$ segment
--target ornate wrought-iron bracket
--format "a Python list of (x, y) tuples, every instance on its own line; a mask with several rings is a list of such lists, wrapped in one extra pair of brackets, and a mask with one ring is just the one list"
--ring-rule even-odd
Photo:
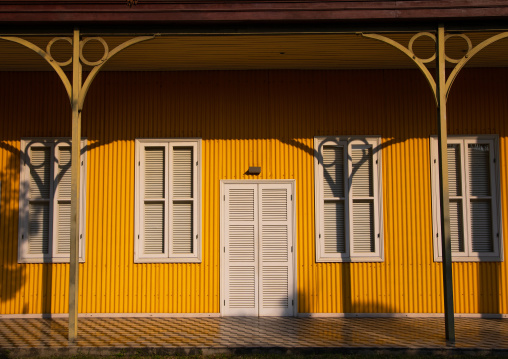
[[(78, 110), (81, 111), (88, 90), (95, 77), (108, 60), (121, 51), (135, 44), (155, 38), (156, 35), (133, 38), (122, 43), (110, 51), (107, 42), (101, 37), (89, 37), (79, 41), (79, 59), (80, 69), (82, 64), (93, 67), (83, 84), (79, 84), (81, 87), (79, 91), (78, 102)], [(73, 62), (73, 55), (67, 61), (61, 62), (54, 59), (51, 53), (51, 49), (54, 44), (59, 41), (65, 41), (73, 46), (73, 37), (56, 37), (50, 40), (45, 51), (40, 48), (36, 45), (24, 39), (17, 37), (8, 37), (0, 36), (1, 39), (17, 43), (30, 49), (37, 53), (53, 68), (60, 78), (66, 90), (70, 101), (72, 102), (72, 85), (69, 79), (64, 72), (62, 68), (69, 65)], [(97, 61), (89, 61), (84, 57), (83, 50), (86, 44), (91, 41), (97, 41), (102, 44), (104, 51), (102, 58)], [(81, 73), (79, 77), (81, 78)]]
[[(418, 67), (424, 75), (432, 89), (437, 104), (438, 96), (436, 86), (436, 82), (426, 65), (436, 59), (436, 53), (427, 59), (421, 59), (413, 52), (413, 43), (420, 37), (425, 36), (430, 38), (436, 43), (436, 36), (429, 32), (421, 32), (416, 34), (411, 38), (407, 47), (383, 35), (375, 34), (357, 33), (364, 37), (374, 39), (388, 44), (399, 50), (410, 58)], [(463, 57), (459, 59), (450, 58), (445, 53), (445, 60), (455, 65), (452, 71), (446, 79), (445, 90), (447, 99), (453, 83), (460, 71), (473, 56), (489, 45), (497, 41), (508, 37), (508, 32), (503, 32), (487, 39), (473, 47), (470, 38), (464, 34), (447, 34), (444, 39), (445, 41), (453, 37), (458, 37), (464, 39), (467, 44), (467, 51)]]

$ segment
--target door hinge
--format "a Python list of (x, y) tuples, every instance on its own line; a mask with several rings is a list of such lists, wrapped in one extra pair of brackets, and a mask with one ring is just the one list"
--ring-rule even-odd
[(291, 252), (293, 252), (293, 246), (291, 246)]
[(224, 302), (224, 307), (226, 304), (225, 303), (225, 299)]
[(294, 306), (294, 300), (292, 300), (292, 306)]
[(225, 202), (225, 196), (224, 194), (223, 199)]
[(291, 202), (293, 199), (293, 195), (291, 195), (290, 199), (291, 197)]

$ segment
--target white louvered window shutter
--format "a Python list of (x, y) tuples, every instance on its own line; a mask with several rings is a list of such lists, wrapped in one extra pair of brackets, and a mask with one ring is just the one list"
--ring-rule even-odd
[(52, 173), (51, 169), (52, 157), (52, 150), (51, 146), (32, 145), (29, 149), (29, 166), (30, 170), (29, 193), (28, 232), (28, 255), (45, 255), (50, 253), (50, 239), (52, 234), (50, 213), (51, 209), (52, 183)]
[(56, 175), (55, 182), (54, 222), (56, 222), (54, 226), (55, 230), (55, 241), (54, 256), (68, 257), (70, 253), (71, 215), (71, 146), (64, 144), (60, 144), (55, 147), (56, 156), (55, 171)]
[[(21, 139), (21, 161), (19, 209), (19, 231), (18, 262), (23, 263), (30, 263), (53, 262), (62, 263), (69, 262), (70, 243), (71, 195), (71, 143), (69, 138), (38, 138), (38, 139)], [(82, 163), (81, 170), (80, 193), (81, 197), (80, 208), (80, 237), (79, 241), (80, 261), (84, 261), (84, 232), (86, 213), (86, 170), (84, 165), (86, 161), (86, 140), (82, 140), (80, 144), (82, 153), (81, 158)]]
[[(499, 181), (499, 169), (496, 163), (496, 158), (498, 151), (498, 141), (496, 135), (456, 136), (448, 136), (447, 153), (449, 197), (450, 230), (453, 261), (496, 261), (501, 259), (500, 246), (501, 240), (500, 236)], [(433, 161), (432, 170), (432, 190), (434, 241), (434, 258), (437, 262), (442, 260), (441, 237), (441, 225), (438, 151), (438, 138), (433, 136), (431, 140), (431, 153)]]
[(346, 218), (345, 214), (346, 202), (346, 179), (345, 175), (346, 171), (346, 162), (347, 142), (341, 142), (337, 144), (324, 145), (322, 151), (322, 177), (323, 199), (323, 230), (321, 234), (323, 238), (324, 250), (324, 254), (343, 253), (347, 253), (346, 236)]
[(383, 261), (382, 230), (382, 202), (380, 194), (381, 183), (380, 146), (381, 142), (379, 137), (316, 137), (314, 143), (317, 155), (315, 159), (316, 213), (316, 260), (320, 262), (338, 262), (343, 261), (362, 262)]
[(148, 255), (156, 257), (163, 257), (167, 251), (167, 246), (165, 238), (166, 226), (165, 228), (167, 206), (166, 185), (166, 174), (167, 168), (166, 153), (167, 147), (163, 145), (156, 145), (152, 146), (145, 146), (143, 149), (143, 174), (142, 178), (143, 184), (143, 236), (142, 247), (143, 255)]
[(172, 195), (171, 204), (172, 208), (171, 215), (171, 238), (170, 243), (172, 255), (176, 256), (193, 254), (195, 249), (195, 234), (196, 234), (194, 221), (195, 201), (195, 174), (196, 170), (194, 156), (195, 151), (194, 146), (183, 143), (181, 144), (175, 144), (171, 146), (171, 176), (172, 180), (171, 191)]
[(491, 143), (480, 142), (478, 143), (467, 143), (468, 188), (469, 206), (469, 227), (472, 253), (494, 253), (493, 212), (492, 182), (491, 177), (491, 164), (493, 160), (491, 153)]
[(349, 202), (352, 209), (350, 219), (351, 255), (369, 256), (376, 253), (378, 233), (376, 229), (376, 187), (374, 174), (376, 165), (373, 152), (373, 145), (360, 140), (356, 140), (349, 144), (349, 169), (350, 195)]
[(136, 182), (135, 205), (135, 262), (141, 263), (160, 262), (200, 262), (200, 183), (200, 139), (137, 139), (136, 144)]
[(447, 147), (448, 176), (449, 190), (450, 226), (451, 242), (452, 251), (456, 256), (466, 252), (466, 244), (464, 240), (464, 202), (462, 180), (462, 169), (463, 147), (461, 143), (455, 143), (451, 140)]

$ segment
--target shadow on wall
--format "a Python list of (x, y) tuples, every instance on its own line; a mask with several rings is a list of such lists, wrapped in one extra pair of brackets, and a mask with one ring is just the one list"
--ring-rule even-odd
[[(1, 186), (0, 209), (0, 254), (1, 258), (0, 277), (0, 299), (7, 313), (20, 311), (25, 313), (33, 312), (52, 313), (52, 276), (55, 265), (47, 263), (43, 264), (17, 264), (18, 225), (19, 215), (18, 216), (19, 193), (15, 187), (19, 176), (19, 167), (20, 151), (6, 142), (0, 142), (0, 148), (9, 153), (0, 176)], [(500, 293), (501, 263), (479, 263), (478, 268), (478, 313), (501, 313)], [(374, 307), (378, 313), (393, 313), (397, 311), (378, 303), (364, 303), (361, 299), (352, 301), (351, 292), (351, 280), (350, 263), (341, 263), (341, 294), (344, 311), (353, 313), (364, 312), (369, 308)], [(297, 148), (314, 157), (318, 156), (318, 151), (294, 139), (285, 139), (279, 138), (279, 140)], [(16, 304), (12, 301), (20, 292), (21, 288), (29, 285), (35, 286), (24, 291), (26, 297), (16, 302), (23, 303), (21, 309), (15, 308)], [(373, 154), (404, 139), (397, 140), (391, 139), (374, 148)], [(27, 270), (33, 271), (34, 284), (25, 283), (27, 276)], [(98, 141), (86, 147), (86, 152), (103, 144)], [(28, 303), (42, 303), (42, 308), (37, 307), (29, 308)], [(19, 191), (26, 191), (29, 189), (22, 187)], [(26, 216), (29, 211), (22, 211)], [(455, 301), (460, 299), (455, 297)]]
[[(460, 281), (455, 281), (454, 286), (461, 297), (467, 295), (471, 297), (475, 296), (475, 287), (478, 289), (476, 301), (469, 301), (469, 305), (464, 306), (466, 313), (497, 314), (501, 314), (503, 310), (500, 300), (503, 297), (500, 291), (501, 285), (501, 279), (502, 263), (498, 262), (481, 262), (476, 265), (477, 275), (477, 283), (471, 283), (465, 287), (470, 289), (468, 294), (463, 291), (467, 290), (461, 285)], [(369, 313), (372, 309), (376, 313), (396, 313), (400, 312), (396, 308), (392, 308), (381, 303), (366, 302), (361, 299), (352, 301), (351, 263), (336, 263), (342, 267), (340, 268), (342, 313)], [(320, 163), (324, 163), (321, 153), (321, 149), (316, 150), (294, 140), (285, 141), (285, 142), (319, 158)], [(369, 160), (366, 151), (363, 156), (359, 161), (358, 166), (354, 166), (348, 181), (349, 191), (351, 191), (352, 180), (360, 166)], [(379, 146), (373, 148), (372, 154), (403, 140), (397, 140), (392, 139), (383, 143)], [(325, 179), (330, 187), (337, 186), (333, 178), (329, 175), (329, 171), (323, 171)], [(455, 309), (456, 314), (459, 307), (459, 301), (463, 302), (465, 298), (454, 297)], [(463, 270), (462, 276), (468, 279), (468, 274)], [(352, 160), (348, 153), (348, 161)]]
[(501, 314), (503, 309), (501, 305), (500, 299), (503, 295), (500, 291), (500, 280), (501, 262), (480, 262), (477, 267), (478, 272), (477, 276), (478, 280), (477, 286), (478, 290), (478, 309), (479, 313), (497, 314)]
[[(29, 208), (19, 208), (19, 194), (29, 192), (29, 184), (20, 182), (20, 150), (4, 142), (0, 142), (0, 148), (8, 153), (6, 162), (3, 166), (4, 170), (0, 173), (0, 180), (2, 184), (2, 191), (0, 201), (0, 231), (1, 235), (0, 244), (0, 253), (2, 253), (0, 272), (0, 299), (2, 306), (5, 306), (2, 314), (52, 313), (53, 281), (53, 273), (55, 264), (51, 264), (51, 259), (44, 259), (44, 263), (26, 264), (18, 264), (19, 221), (27, 223)], [(29, 228), (30, 233), (39, 233), (42, 229), (38, 223), (32, 222)], [(32, 171), (33, 182), (39, 185), (43, 185), (43, 180), (39, 178), (37, 172)], [(33, 283), (26, 283), (29, 271), (34, 279)], [(16, 299), (22, 288), (26, 288), (23, 292), (25, 297)], [(19, 192), (16, 186), (19, 180)]]
[[(3, 165), (3, 171), (0, 172), (1, 189), (0, 198), (0, 253), (1, 257), (0, 276), (0, 299), (6, 313), (16, 312), (15, 303), (10, 304), (8, 303), (14, 299), (25, 284), (26, 276), (26, 265), (21, 265), (17, 263), (18, 243), (18, 221), (19, 193), (15, 185), (19, 179), (20, 157), (20, 153), (18, 149), (4, 142), (0, 142), (0, 150), (8, 152), (5, 163)], [(25, 303), (22, 309), (23, 313), (28, 313), (29, 308)]]

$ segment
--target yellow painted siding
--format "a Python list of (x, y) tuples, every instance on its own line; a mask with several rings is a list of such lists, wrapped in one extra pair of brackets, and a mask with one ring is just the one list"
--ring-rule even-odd
[[(417, 71), (402, 70), (335, 71), (287, 71), (130, 72), (100, 73), (90, 90), (83, 113), (83, 135), (88, 138), (86, 263), (80, 265), (80, 313), (219, 313), (219, 285), (220, 179), (296, 179), (298, 312), (398, 312), (431, 313), (443, 311), (441, 264), (433, 262), (429, 136), (437, 132), (435, 104), (425, 80)], [(4, 73), (0, 74), (0, 314), (29, 313), (62, 313), (67, 312), (68, 264), (17, 264), (18, 201), (19, 197), (19, 150), (21, 137), (71, 136), (70, 109), (63, 87), (53, 73)], [(313, 137), (322, 135), (381, 135), (383, 140), (384, 263), (315, 263)], [(149, 137), (202, 137), (202, 194), (202, 264), (134, 264), (134, 139)], [(449, 132), (456, 134), (500, 134), (502, 226), (508, 229), (508, 140), (508, 69), (476, 69), (463, 72), (454, 84), (449, 101)], [(454, 263), (455, 310), (461, 313), (508, 313), (508, 265), (503, 263)], [(262, 166), (261, 176), (245, 175), (248, 166)], [(504, 257), (508, 258), (508, 249), (504, 239)]]

